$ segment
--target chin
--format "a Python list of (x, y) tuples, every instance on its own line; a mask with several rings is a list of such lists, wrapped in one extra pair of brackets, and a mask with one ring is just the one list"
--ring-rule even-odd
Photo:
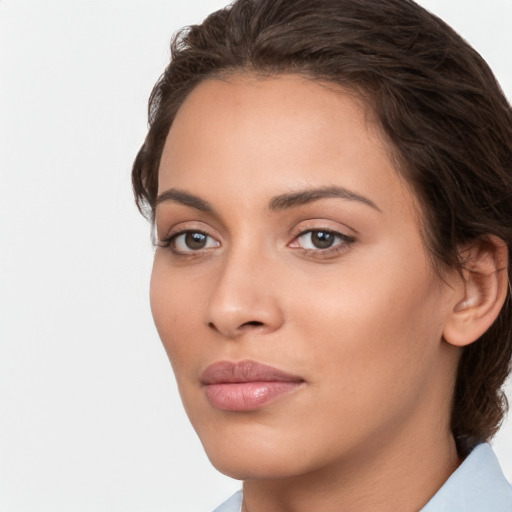
[(239, 480), (248, 480), (255, 479), (259, 480), (288, 478), (302, 473), (301, 469), (294, 467), (288, 457), (284, 457), (274, 454), (263, 453), (260, 451), (243, 450), (242, 452), (237, 452), (233, 451), (220, 454), (216, 452), (212, 453), (206, 452), (212, 465), (220, 472), (232, 478)]
[(284, 429), (272, 428), (260, 425), (248, 425), (225, 429), (209, 429), (198, 432), (207, 456), (214, 467), (223, 474), (238, 480), (274, 480), (295, 478), (330, 467), (333, 462), (342, 458), (347, 451), (346, 443), (339, 442), (335, 445), (329, 442), (320, 444), (317, 436), (313, 436), (307, 431), (299, 431), (293, 432), (288, 428)]
[(207, 456), (214, 467), (222, 473), (232, 478), (240, 480), (257, 479), (269, 479), (284, 478), (299, 474), (306, 470), (307, 464), (299, 460), (297, 446), (285, 440), (275, 432), (274, 434), (256, 429), (241, 429), (232, 429), (228, 432), (216, 431), (198, 432)]

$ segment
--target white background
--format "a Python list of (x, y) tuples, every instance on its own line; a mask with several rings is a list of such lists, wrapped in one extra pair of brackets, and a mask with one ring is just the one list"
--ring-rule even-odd
[[(148, 511), (209, 512), (240, 485), (212, 470), (181, 408), (169, 365), (152, 323), (148, 302), (148, 284), (152, 255), (148, 226), (136, 211), (131, 194), (130, 166), (146, 131), (146, 104), (149, 92), (167, 62), (169, 38), (178, 27), (200, 21), (209, 12), (224, 5), (224, 0), (167, 1), (159, 0), (0, 0), (0, 497), (1, 512), (144, 512)], [(449, 0), (425, 0), (421, 3), (446, 19), (482, 53), (494, 69), (508, 97), (512, 98), (512, 31), (512, 0)], [(507, 423), (494, 444), (507, 476), (512, 479), (512, 421)]]

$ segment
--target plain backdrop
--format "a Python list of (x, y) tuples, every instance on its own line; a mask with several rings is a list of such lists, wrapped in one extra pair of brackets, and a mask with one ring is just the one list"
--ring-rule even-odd
[[(130, 166), (146, 132), (146, 103), (152, 86), (168, 61), (170, 36), (181, 26), (201, 21), (209, 12), (225, 5), (223, 0), (0, 0), (0, 511), (5, 512), (208, 512), (241, 486), (238, 482), (224, 477), (211, 468), (181, 407), (171, 370), (152, 323), (148, 300), (148, 285), (152, 256), (148, 225), (136, 211), (131, 193)], [(421, 3), (448, 21), (483, 54), (495, 71), (508, 97), (512, 97), (512, 72), (510, 54), (512, 47), (512, 0), (425, 0)], [(508, 477), (512, 479), (512, 421), (507, 422), (494, 445)]]

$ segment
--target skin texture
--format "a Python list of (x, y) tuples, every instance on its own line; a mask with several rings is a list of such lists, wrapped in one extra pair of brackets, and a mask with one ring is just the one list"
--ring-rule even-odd
[[(159, 195), (175, 189), (208, 202), (211, 211), (204, 211), (204, 204), (167, 196), (156, 208), (156, 228), (161, 245), (156, 250), (151, 287), (151, 302), (155, 323), (172, 364), (184, 405), (212, 463), (222, 472), (244, 481), (245, 507), (251, 512), (298, 511), (415, 511), (425, 505), (460, 462), (450, 430), (451, 397), (460, 349), (442, 339), (447, 324), (457, 333), (453, 318), (456, 308), (465, 298), (465, 286), (457, 272), (438, 278), (421, 237), (420, 214), (412, 193), (395, 169), (386, 144), (363, 103), (351, 94), (292, 75), (273, 78), (238, 76), (225, 80), (211, 79), (197, 86), (180, 109), (167, 138), (160, 166)], [(253, 360), (301, 377), (304, 383), (294, 392), (253, 411), (223, 411), (209, 404), (200, 374), (213, 362)], [(340, 186), (366, 199), (324, 197), (304, 204), (276, 205), (275, 196)], [(311, 229), (342, 234), (328, 250), (312, 246)], [(207, 233), (205, 248), (187, 247), (184, 231)]]

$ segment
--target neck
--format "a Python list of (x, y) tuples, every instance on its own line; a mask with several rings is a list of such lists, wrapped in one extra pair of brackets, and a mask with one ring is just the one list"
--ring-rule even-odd
[(332, 512), (374, 512), (413, 512), (421, 509), (444, 483), (460, 463), (452, 433), (441, 435), (431, 435), (429, 440), (424, 438), (419, 442), (416, 438), (404, 436), (403, 431), (401, 437), (394, 442), (380, 437), (367, 444), (364, 449), (347, 456), (331, 465), (304, 475), (276, 480), (249, 480), (244, 482), (244, 512), (309, 512), (313, 511)]

